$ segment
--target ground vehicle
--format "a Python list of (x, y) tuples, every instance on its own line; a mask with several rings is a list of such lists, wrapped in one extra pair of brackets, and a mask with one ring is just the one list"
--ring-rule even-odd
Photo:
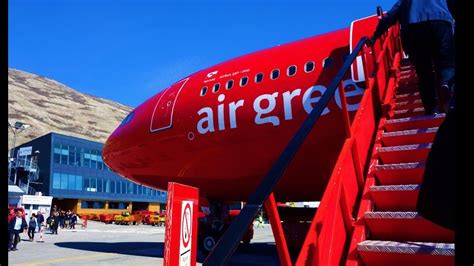
[(112, 223), (114, 220), (114, 214), (101, 214), (100, 213), (99, 218), (100, 221), (105, 223), (108, 224)]
[(134, 225), (138, 225), (141, 224), (142, 220), (142, 216), (139, 214), (127, 214), (129, 215), (124, 215), (124, 218), (122, 222), (124, 224), (130, 225), (130, 224)]
[(148, 224), (150, 224), (150, 215), (154, 214), (154, 212), (146, 210), (138, 210), (140, 211), (135, 211), (131, 213), (134, 214), (141, 215), (141, 223)]
[(88, 218), (89, 220), (98, 221), (100, 220), (100, 216), (99, 215), (94, 213), (90, 213), (89, 215), (88, 213)]
[(160, 226), (164, 226), (166, 222), (166, 215), (163, 211), (162, 213), (155, 212), (155, 214), (149, 216), (149, 221), (152, 226), (156, 226), (154, 225)]
[(142, 221), (142, 216), (139, 214), (130, 214), (130, 212), (126, 211), (125, 212), (121, 212), (123, 213), (119, 215), (115, 215), (114, 219), (114, 223), (116, 224), (129, 225), (131, 224), (136, 225), (140, 224)]
[(114, 220), (113, 218), (115, 224), (122, 224), (124, 217), (122, 214), (115, 214), (114, 216)]

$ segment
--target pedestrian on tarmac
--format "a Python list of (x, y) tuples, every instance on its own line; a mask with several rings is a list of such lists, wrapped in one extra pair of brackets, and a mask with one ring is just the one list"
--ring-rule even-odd
[(11, 219), (8, 225), (9, 237), (9, 249), (7, 250), (16, 251), (17, 249), (17, 245), (20, 241), (20, 233), (25, 232), (28, 227), (28, 225), (24, 217), (23, 218), (23, 213), (21, 210), (17, 210), (15, 218)]
[(76, 213), (73, 213), (71, 219), (71, 229), (75, 229), (75, 225), (77, 222), (77, 217)]
[(52, 234), (58, 234), (58, 230), (59, 224), (60, 221), (58, 212), (55, 212), (51, 220), (50, 226)]
[(38, 211), (37, 216), (38, 231), (39, 233), (44, 225), (45, 220), (43, 215), (42, 212), (43, 211)]
[(37, 221), (36, 214), (33, 213), (31, 216), (30, 220), (28, 224), (28, 234), (30, 242), (32, 242), (34, 239), (34, 235), (36, 228), (38, 224)]
[(10, 221), (10, 220), (16, 216), (13, 208), (11, 209), (9, 209), (8, 220), (9, 223)]

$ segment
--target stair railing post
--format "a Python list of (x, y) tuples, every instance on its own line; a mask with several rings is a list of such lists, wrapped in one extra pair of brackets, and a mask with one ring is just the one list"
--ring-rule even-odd
[(274, 236), (281, 265), (284, 266), (292, 266), (292, 264), (289, 253), (285, 236), (281, 222), (281, 219), (279, 215), (276, 202), (272, 192), (269, 197), (265, 202), (265, 208), (267, 212), (270, 222), (272, 230)]
[(341, 105), (343, 116), (345, 129), (346, 133), (346, 137), (349, 138), (351, 137), (351, 128), (350, 119), (348, 111), (346, 102), (346, 98), (344, 88), (344, 83), (342, 80), (339, 84), (339, 88), (338, 88)]

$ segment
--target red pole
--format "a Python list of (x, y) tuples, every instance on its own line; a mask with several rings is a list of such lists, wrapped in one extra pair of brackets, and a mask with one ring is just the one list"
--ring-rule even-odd
[(351, 131), (350, 126), (351, 128), (349, 114), (347, 108), (345, 93), (344, 89), (344, 85), (343, 81), (341, 81), (339, 87), (339, 96), (341, 100), (342, 112), (343, 112), (345, 128), (346, 132), (347, 139), (351, 137)]
[(285, 237), (281, 223), (281, 220), (279, 216), (275, 199), (272, 192), (269, 197), (265, 203), (265, 208), (267, 212), (270, 221), (278, 252), (281, 266), (291, 266), (292, 264), (289, 253)]

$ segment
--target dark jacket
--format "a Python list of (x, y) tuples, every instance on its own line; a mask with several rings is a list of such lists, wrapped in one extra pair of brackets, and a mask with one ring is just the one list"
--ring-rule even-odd
[(44, 216), (43, 215), (39, 213), (38, 215), (37, 213), (37, 219), (38, 225), (41, 225), (44, 221)]
[(52, 216), (51, 219), (50, 227), (53, 229), (57, 229), (59, 224), (60, 218), (59, 216)]
[(381, 19), (374, 34), (374, 38), (379, 38), (387, 29), (398, 21), (400, 21), (401, 27), (403, 29), (409, 25), (427, 21), (438, 20), (446, 21), (452, 24), (455, 22), (449, 8), (453, 8), (455, 0), (398, 0), (385, 17)]
[(29, 222), (28, 227), (31, 228), (36, 228), (38, 226), (37, 219), (34, 217), (32, 217)]
[[(13, 232), (15, 225), (16, 221), (16, 217), (15, 217), (11, 219), (8, 225), (8, 228), (9, 232)], [(25, 218), (23, 216), (22, 219), (22, 223), (20, 231), (21, 231), (25, 230), (28, 226), (28, 225)]]

